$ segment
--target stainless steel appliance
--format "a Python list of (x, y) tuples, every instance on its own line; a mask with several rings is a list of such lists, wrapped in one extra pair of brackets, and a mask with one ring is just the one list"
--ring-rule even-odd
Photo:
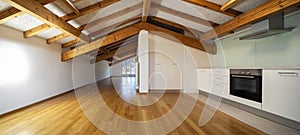
[(236, 96), (254, 101), (261, 103), (262, 101), (262, 70), (260, 69), (230, 69), (230, 94)]

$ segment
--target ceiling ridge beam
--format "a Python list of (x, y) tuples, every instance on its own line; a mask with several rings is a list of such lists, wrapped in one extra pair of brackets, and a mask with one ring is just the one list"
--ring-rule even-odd
[(136, 27), (140, 27), (140, 28), (148, 31), (153, 34), (161, 36), (174, 41), (177, 42), (184, 44), (186, 46), (187, 46), (200, 50), (210, 53), (214, 54), (216, 53), (216, 49), (215, 45), (205, 44), (205, 45), (203, 44), (197, 39), (180, 34), (169, 30), (152, 24), (146, 23), (141, 23)]
[(22, 14), (23, 14), (23, 12), (13, 7), (11, 8), (10, 8), (1, 12), (0, 15), (0, 24), (2, 24), (9, 20), (14, 18)]
[(60, 30), (63, 32), (67, 33), (75, 38), (76, 38), (84, 42), (89, 42), (89, 38), (85, 35), (81, 33), (81, 31), (75, 28), (64, 20), (57, 16), (46, 8), (41, 4), (38, 2), (34, 0), (25, 0), (27, 1), (21, 0), (3, 0), (8, 3), (12, 6), (33, 16), (45, 22), (51, 26)]
[(151, 4), (151, 0), (145, 0), (143, 1), (142, 16), (142, 22), (146, 22), (147, 20), (148, 15), (150, 10)]
[(101, 1), (97, 3), (84, 8), (83, 9), (79, 9), (80, 14), (77, 15), (76, 13), (71, 13), (64, 16), (61, 18), (67, 21), (72, 20), (74, 19), (90, 13), (97, 11), (103, 8), (115, 3), (121, 1), (119, 0), (104, 0), (102, 1)]
[(98, 49), (101, 47), (106, 46), (114, 42), (116, 42), (127, 38), (128, 37), (138, 34), (140, 30), (138, 27), (135, 26), (138, 24), (134, 24), (119, 30), (112, 33), (107, 36), (100, 39), (92, 42), (88, 44), (85, 44), (81, 46), (75, 48), (66, 52), (62, 53), (61, 58), (62, 61), (66, 61), (81, 55)]
[(282, 11), (282, 10), (292, 6), (300, 3), (300, 0), (271, 0), (241, 15), (230, 20), (225, 23), (218, 26), (214, 29), (204, 33), (201, 37), (201, 41), (204, 41), (216, 38), (221, 35), (231, 31), (235, 29), (245, 25), (256, 21), (261, 19), (265, 18), (270, 15), (277, 12)]
[(241, 14), (243, 13), (241, 12), (230, 8), (225, 11), (222, 11), (221, 8), (223, 6), (204, 0), (183, 0), (183, 1), (197, 5), (211, 10), (227, 15), (233, 17), (235, 17)]
[(178, 11), (175, 10), (170, 8), (166, 7), (156, 4), (153, 3), (152, 6), (153, 9), (156, 9), (163, 12), (174, 15), (187, 20), (197, 23), (201, 25), (208, 26), (206, 27), (211, 27), (218, 26), (219, 24), (197, 17), (191, 15)]

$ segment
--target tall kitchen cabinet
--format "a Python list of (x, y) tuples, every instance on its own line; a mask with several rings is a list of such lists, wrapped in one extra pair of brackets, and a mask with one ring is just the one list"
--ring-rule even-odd
[(264, 70), (263, 73), (263, 87), (262, 110), (281, 116), (300, 122), (300, 109), (299, 105), (300, 101), (300, 70)]

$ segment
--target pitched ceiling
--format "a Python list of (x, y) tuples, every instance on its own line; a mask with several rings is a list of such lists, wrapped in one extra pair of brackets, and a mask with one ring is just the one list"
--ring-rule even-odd
[[(91, 41), (98, 39), (111, 32), (141, 21), (141, 17), (143, 13), (143, 0), (72, 0), (36, 0), (45, 6), (44, 7), (52, 12), (52, 13), (66, 21), (76, 29), (83, 32), (81, 34), (89, 37)], [(243, 13), (245, 13), (268, 1), (269, 0), (240, 0), (225, 11), (221, 11), (219, 8), (229, 0), (158, 0), (151, 0), (151, 4), (149, 12), (149, 16), (154, 16), (153, 20), (161, 20), (159, 21), (178, 28), (189, 29), (189, 30), (198, 34), (195, 38), (199, 38), (204, 33), (210, 31), (217, 26), (225, 23), (237, 16)], [(24, 32), (24, 37), (37, 36), (46, 39), (47, 43), (57, 42), (63, 45), (63, 48), (72, 46), (77, 43), (79, 37), (75, 37), (66, 33), (60, 29), (50, 26), (38, 18), (36, 18), (29, 14), (17, 10), (9, 11), (14, 8), (5, 2), (11, 0), (0, 0), (0, 15), (5, 12), (12, 17), (4, 21), (3, 25), (19, 30)], [(71, 48), (63, 49), (63, 51), (67, 51)], [(71, 5), (67, 3), (71, 1)]]

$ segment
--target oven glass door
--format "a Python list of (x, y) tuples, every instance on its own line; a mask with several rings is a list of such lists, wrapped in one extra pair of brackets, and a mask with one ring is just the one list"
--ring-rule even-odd
[(247, 75), (231, 75), (230, 78), (230, 94), (233, 95), (251, 100), (256, 101), (261, 103), (262, 99), (262, 78), (261, 76)]

